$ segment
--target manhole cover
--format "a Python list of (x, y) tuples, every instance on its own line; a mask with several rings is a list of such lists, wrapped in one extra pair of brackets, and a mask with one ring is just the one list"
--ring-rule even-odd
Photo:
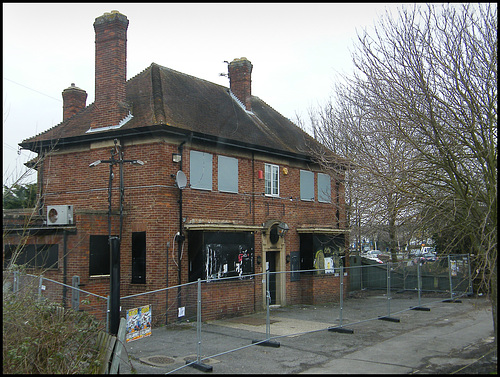
[(175, 362), (173, 358), (161, 355), (154, 355), (156, 356), (152, 356), (141, 358), (140, 359), (141, 362), (155, 366), (166, 366)]

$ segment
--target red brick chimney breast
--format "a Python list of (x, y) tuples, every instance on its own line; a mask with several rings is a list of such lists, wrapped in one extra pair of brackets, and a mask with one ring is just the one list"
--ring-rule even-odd
[(129, 22), (126, 16), (117, 11), (112, 11), (111, 13), (107, 13), (95, 19), (94, 25), (95, 35), (95, 100), (94, 104), (95, 110), (91, 129), (114, 126), (117, 126), (128, 114), (126, 103), (126, 35)]
[(251, 111), (251, 74), (253, 66), (250, 61), (243, 57), (239, 59), (234, 59), (228, 66), (228, 70), (230, 82), (230, 89), (233, 94), (242, 102), (246, 109), (246, 110)]
[(62, 94), (63, 100), (63, 121), (67, 120), (80, 111), (86, 107), (86, 103), (87, 95), (86, 91), (77, 87), (72, 82), (71, 86), (63, 90)]

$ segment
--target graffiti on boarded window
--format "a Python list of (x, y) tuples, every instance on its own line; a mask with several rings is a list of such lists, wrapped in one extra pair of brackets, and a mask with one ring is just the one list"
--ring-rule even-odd
[(253, 251), (245, 245), (239, 244), (232, 244), (228, 243), (224, 244), (218, 244), (212, 243), (205, 245), (206, 259), (206, 264), (205, 262), (207, 280), (218, 279), (228, 277), (242, 277), (245, 275), (253, 274), (254, 269), (253, 264)]

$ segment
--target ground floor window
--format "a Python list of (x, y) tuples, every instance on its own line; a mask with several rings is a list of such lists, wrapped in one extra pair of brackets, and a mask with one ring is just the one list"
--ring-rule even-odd
[(132, 279), (131, 283), (136, 284), (146, 284), (146, 232), (132, 232)]
[(109, 235), (90, 235), (89, 254), (89, 276), (104, 275), (110, 275), (110, 256)]
[(4, 265), (5, 269), (11, 262), (19, 266), (23, 265), (29, 268), (35, 268), (54, 269), (58, 268), (58, 244), (37, 244), (17, 245), (5, 244)]
[(300, 250), (299, 254), (300, 268), (302, 270), (318, 270), (314, 273), (334, 273), (334, 270), (344, 263), (345, 243), (345, 239), (344, 235), (334, 235), (305, 233), (300, 235)]
[(228, 277), (244, 277), (248, 275), (254, 274), (254, 234), (251, 232), (223, 232), (201, 231), (191, 231), (188, 238), (189, 270), (189, 281), (195, 281), (199, 278), (205, 280), (210, 280)]

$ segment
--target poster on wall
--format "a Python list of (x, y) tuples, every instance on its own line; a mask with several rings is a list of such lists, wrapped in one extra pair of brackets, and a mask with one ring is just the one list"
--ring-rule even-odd
[(127, 311), (126, 319), (127, 321), (127, 327), (126, 342), (136, 340), (151, 335), (151, 305), (148, 305), (137, 308), (134, 308)]

